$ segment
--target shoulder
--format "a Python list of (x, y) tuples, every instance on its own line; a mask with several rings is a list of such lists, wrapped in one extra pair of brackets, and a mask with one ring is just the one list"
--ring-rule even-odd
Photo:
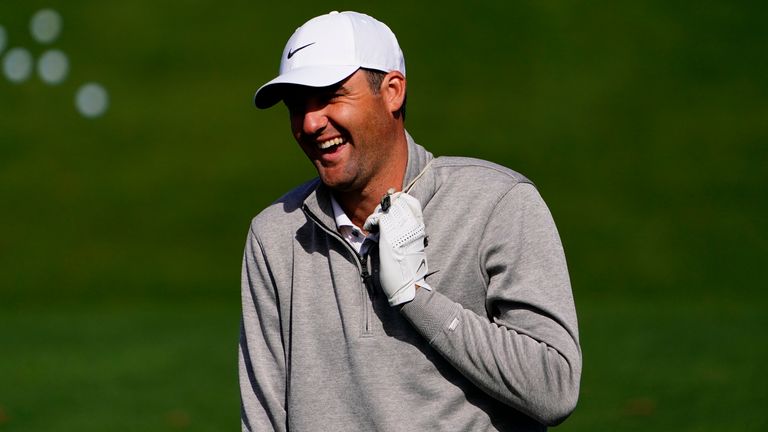
[(257, 237), (269, 236), (271, 234), (295, 228), (296, 223), (303, 223), (304, 217), (301, 209), (305, 200), (317, 187), (319, 183), (319, 179), (315, 178), (291, 190), (282, 196), (265, 208), (252, 219), (250, 227), (251, 229), (251, 234)]
[(528, 189), (535, 190), (535, 186), (532, 181), (522, 174), (499, 164), (485, 160), (467, 157), (438, 157), (433, 163), (436, 190), (444, 193), (449, 192), (454, 196), (459, 196), (469, 201), (482, 200), (486, 202), (494, 202), (500, 199), (513, 189), (520, 185), (520, 189)]
[(485, 225), (492, 218), (500, 217), (503, 219), (510, 216), (505, 214), (512, 209), (516, 211), (527, 209), (532, 202), (540, 202), (541, 198), (532, 182), (522, 174), (501, 165), (481, 159), (462, 157), (438, 157), (432, 163), (430, 172), (418, 186), (414, 187), (417, 198), (421, 198), (425, 214), (435, 226), (454, 227), (469, 220), (477, 226)]
[(465, 181), (481, 184), (488, 186), (498, 185), (502, 187), (507, 186), (513, 186), (519, 183), (524, 183), (533, 184), (532, 181), (520, 173), (504, 166), (485, 160), (468, 157), (457, 157), (443, 156), (435, 159), (433, 165), (439, 176), (444, 176), (458, 177)]

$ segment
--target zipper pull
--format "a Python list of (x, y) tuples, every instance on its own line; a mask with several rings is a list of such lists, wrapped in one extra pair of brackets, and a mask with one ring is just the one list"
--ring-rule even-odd
[(380, 205), (383, 212), (387, 212), (388, 210), (391, 206), (391, 195), (395, 193), (397, 191), (393, 188), (389, 188), (386, 193), (382, 198)]
[(373, 281), (373, 276), (369, 273), (368, 268), (368, 254), (360, 257), (362, 265), (362, 271), (361, 276), (370, 296), (373, 297), (375, 293)]

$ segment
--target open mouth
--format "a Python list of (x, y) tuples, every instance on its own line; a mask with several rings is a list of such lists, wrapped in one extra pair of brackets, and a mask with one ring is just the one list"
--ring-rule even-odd
[(345, 143), (345, 140), (341, 137), (336, 137), (319, 143), (318, 142), (317, 146), (321, 151), (326, 152), (331, 152), (335, 150), (339, 146)]

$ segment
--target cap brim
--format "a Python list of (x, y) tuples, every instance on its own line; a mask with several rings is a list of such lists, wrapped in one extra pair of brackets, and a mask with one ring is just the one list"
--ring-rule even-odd
[(283, 99), (283, 94), (286, 87), (290, 85), (298, 85), (312, 87), (326, 87), (338, 83), (353, 74), (360, 67), (352, 65), (350, 66), (317, 66), (295, 69), (281, 75), (265, 84), (256, 91), (254, 98), (254, 102), (257, 108), (264, 109), (272, 106)]

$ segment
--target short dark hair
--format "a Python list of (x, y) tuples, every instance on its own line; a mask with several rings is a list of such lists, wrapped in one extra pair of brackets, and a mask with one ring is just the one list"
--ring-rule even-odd
[[(381, 71), (370, 69), (363, 69), (366, 73), (367, 78), (369, 86), (374, 94), (378, 94), (380, 90), (383, 80), (387, 73)], [(402, 117), (405, 121), (406, 108), (407, 96), (407, 89), (402, 106), (398, 112)]]

